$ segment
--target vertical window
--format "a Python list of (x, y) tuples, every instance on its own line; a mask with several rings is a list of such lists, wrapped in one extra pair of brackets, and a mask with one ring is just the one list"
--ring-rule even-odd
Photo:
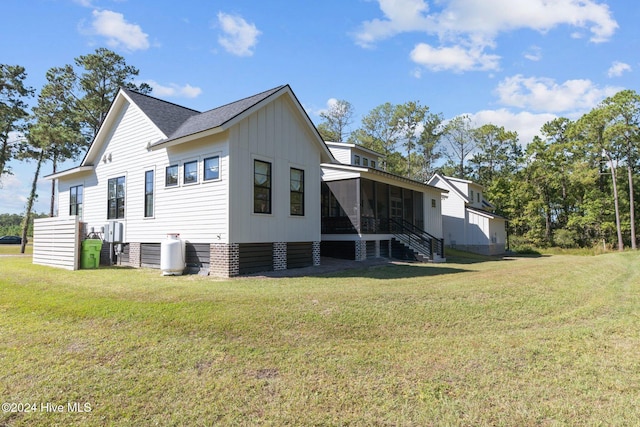
[(304, 214), (304, 171), (299, 169), (291, 168), (290, 171), (290, 215), (303, 216)]
[(173, 186), (177, 186), (178, 184), (178, 165), (173, 165), (166, 167), (165, 185), (168, 187)]
[(358, 155), (354, 155), (354, 165), (360, 165), (360, 156)]
[(477, 195), (477, 202), (480, 203), (480, 193), (475, 194)]
[(371, 168), (375, 169), (376, 167), (376, 162), (372, 160), (371, 163)]
[(271, 214), (271, 163), (255, 160), (254, 161), (254, 213), (264, 213)]
[(214, 156), (216, 157), (204, 158), (204, 181), (219, 179), (219, 156)]
[(436, 208), (437, 206), (437, 204), (436, 199), (431, 199), (431, 206), (432, 208)]
[(363, 166), (368, 167), (369, 165), (369, 160), (366, 158), (361, 159), (363, 160)]
[(76, 215), (82, 217), (83, 192), (83, 185), (79, 185), (70, 188), (70, 204), (69, 215)]
[(474, 191), (472, 190), (470, 190), (470, 198), (471, 202), (473, 202), (474, 196)]
[(108, 212), (107, 219), (120, 219), (125, 217), (125, 177), (112, 178), (108, 180)]
[(192, 161), (184, 163), (183, 178), (183, 184), (192, 184), (198, 182), (198, 161)]
[(144, 211), (144, 217), (148, 218), (154, 216), (154, 170), (149, 170), (145, 172), (145, 188)]

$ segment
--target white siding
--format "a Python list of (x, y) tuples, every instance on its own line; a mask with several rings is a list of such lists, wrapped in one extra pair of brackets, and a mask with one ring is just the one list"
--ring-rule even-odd
[(50, 266), (72, 270), (76, 270), (79, 266), (78, 216), (68, 216), (64, 218), (50, 218), (36, 219), (34, 223), (33, 264)]
[[(442, 193), (436, 190), (428, 190), (423, 192), (424, 218), (424, 223), (425, 231), (434, 236), (439, 238), (443, 238), (442, 209), (441, 197)], [(432, 200), (436, 200), (436, 206), (432, 208)]]
[(351, 165), (352, 161), (351, 148), (348, 146), (337, 146), (333, 144), (327, 144), (329, 149), (336, 160), (341, 163), (347, 165)]
[[(250, 115), (230, 129), (229, 141), (230, 151), (230, 227), (231, 243), (257, 242), (320, 241), (320, 148), (314, 141), (314, 136), (306, 125), (298, 116), (290, 100), (281, 96), (263, 108)], [(272, 214), (253, 214), (253, 165), (254, 159), (270, 162), (272, 166)], [(305, 215), (302, 217), (290, 216), (290, 170), (291, 166), (305, 171)]]
[[(126, 242), (156, 243), (165, 239), (167, 233), (180, 233), (182, 238), (194, 243), (223, 242), (228, 240), (227, 196), (228, 192), (228, 143), (225, 135), (213, 136), (181, 146), (159, 149), (155, 151), (148, 150), (147, 145), (161, 138), (160, 132), (153, 126), (136, 106), (125, 104), (112, 129), (98, 158), (94, 173), (82, 178), (61, 178), (59, 184), (59, 206), (60, 216), (68, 216), (69, 187), (80, 183), (84, 185), (83, 221), (98, 230), (107, 223), (107, 187), (109, 179), (124, 176), (126, 180), (125, 207), (125, 218), (116, 220), (123, 223)], [(154, 170), (154, 218), (144, 218), (145, 174), (146, 170)], [(203, 182), (203, 159), (211, 155), (220, 155), (220, 181)], [(198, 160), (198, 183), (189, 185), (182, 184), (183, 162), (191, 160)], [(179, 164), (180, 186), (165, 189), (165, 167), (171, 164)]]

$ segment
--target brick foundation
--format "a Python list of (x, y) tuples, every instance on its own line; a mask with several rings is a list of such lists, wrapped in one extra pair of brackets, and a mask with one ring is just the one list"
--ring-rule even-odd
[(367, 242), (362, 240), (359, 240), (355, 242), (355, 255), (356, 261), (362, 261), (366, 260), (367, 256)]
[(129, 243), (129, 266), (136, 268), (141, 268), (141, 243), (139, 242)]
[(273, 271), (286, 270), (287, 268), (287, 242), (273, 242)]
[(235, 243), (212, 243), (210, 246), (210, 275), (217, 277), (233, 277), (239, 275), (239, 244)]
[(319, 241), (315, 241), (312, 243), (312, 247), (313, 265), (316, 266), (320, 266), (321, 264), (321, 246)]

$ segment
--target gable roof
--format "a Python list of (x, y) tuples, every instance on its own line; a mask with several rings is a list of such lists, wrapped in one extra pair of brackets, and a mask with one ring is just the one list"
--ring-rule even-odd
[(122, 88), (122, 90), (164, 134), (168, 137), (174, 133), (186, 120), (201, 113), (198, 111), (155, 98), (151, 96), (139, 93), (129, 89)]
[(165, 140), (152, 145), (158, 145), (183, 137), (199, 133), (214, 128), (221, 126), (280, 90), (287, 86), (283, 85), (266, 91), (216, 108), (197, 115), (190, 116)]
[[(429, 185), (436, 185), (431, 183), (435, 180), (437, 180), (445, 185), (449, 191), (454, 193), (458, 195), (466, 203), (471, 203), (467, 195), (461, 192), (459, 188), (454, 185), (449, 181), (449, 177), (447, 177), (436, 172), (434, 175), (428, 182)], [(472, 181), (467, 181), (470, 182)]]
[(107, 128), (113, 123), (117, 111), (127, 102), (135, 104), (143, 113), (151, 124), (155, 126), (165, 137), (149, 145), (148, 148), (155, 149), (188, 141), (208, 134), (213, 134), (225, 130), (234, 123), (281, 94), (288, 94), (302, 117), (311, 130), (313, 137), (321, 148), (323, 161), (332, 163), (336, 161), (315, 126), (291, 89), (289, 85), (282, 85), (271, 89), (207, 111), (202, 112), (184, 107), (127, 89), (121, 88), (112, 103), (108, 113), (79, 167), (74, 168), (44, 177), (48, 179), (56, 179), (60, 177), (86, 171), (93, 165), (98, 151), (108, 132)]

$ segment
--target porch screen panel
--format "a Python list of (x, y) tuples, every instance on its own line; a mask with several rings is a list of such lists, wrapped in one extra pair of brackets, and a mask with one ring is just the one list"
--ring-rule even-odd
[(415, 225), (419, 228), (423, 230), (425, 229), (424, 216), (424, 196), (422, 192), (413, 191), (413, 200), (415, 221)]
[(389, 229), (388, 219), (389, 217), (389, 185), (377, 182), (375, 183), (376, 199), (376, 212), (377, 222), (379, 227), (377, 232), (387, 232)]
[(361, 179), (361, 190), (360, 194), (361, 198), (360, 202), (361, 208), (361, 233), (375, 233), (378, 227), (377, 227), (375, 219), (375, 189), (373, 180)]
[(360, 181), (356, 179), (346, 180), (328, 182), (326, 183), (334, 200), (338, 205), (329, 212), (330, 217), (343, 219), (345, 223), (342, 228), (348, 227), (353, 229), (357, 232), (360, 228), (358, 186)]
[(415, 225), (414, 218), (413, 191), (408, 189), (403, 189), (403, 219)]

